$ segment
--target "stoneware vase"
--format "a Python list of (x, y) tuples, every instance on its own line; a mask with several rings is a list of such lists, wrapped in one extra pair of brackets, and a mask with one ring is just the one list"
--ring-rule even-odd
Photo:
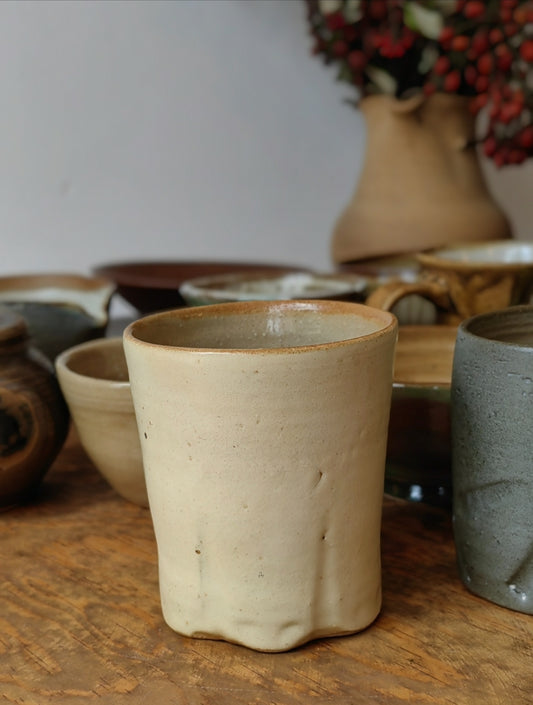
[(452, 242), (503, 239), (511, 236), (510, 224), (488, 190), (473, 142), (475, 134), (475, 121), (468, 109), (468, 98), (449, 94), (438, 93), (426, 98), (416, 96), (407, 100), (398, 100), (386, 95), (367, 96), (359, 103), (367, 129), (366, 151), (358, 183), (353, 197), (336, 224), (332, 241), (332, 257), (335, 262), (341, 263), (419, 251), (442, 246)]
[(38, 351), (29, 346), (27, 328), (23, 319), (10, 310), (0, 307), (0, 508), (4, 509), (29, 499), (33, 496), (64, 443), (69, 425), (69, 414), (50, 362)]
[(452, 408), (452, 461), (454, 533), (460, 577), (470, 591), (493, 602), (518, 611), (533, 614), (533, 312), (533, 306), (519, 306), (471, 318), (459, 326), (453, 364), (451, 398)]
[(111, 486), (124, 498), (145, 508), (148, 503), (140, 445), (128, 374), (121, 336), (89, 341), (65, 350), (56, 359), (55, 364), (58, 380), (67, 403), (82, 446), (93, 463)]
[(158, 546), (161, 600), (165, 620), (175, 630), (187, 636), (229, 640), (262, 651), (283, 651), (318, 637), (354, 633), (368, 626), (379, 613), (381, 601), (380, 532), (385, 458), (397, 324), (393, 315), (356, 303), (324, 301), (230, 303), (175, 310), (149, 316), (132, 323), (124, 332), (124, 343), (145, 468), (150, 507)]

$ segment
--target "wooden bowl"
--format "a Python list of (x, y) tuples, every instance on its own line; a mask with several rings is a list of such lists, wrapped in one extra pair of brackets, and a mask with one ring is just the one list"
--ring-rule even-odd
[(420, 501), (446, 506), (451, 505), (450, 389), (455, 341), (457, 329), (452, 326), (423, 325), (419, 326), (400, 326), (396, 355), (387, 454), (385, 488), (387, 493), (415, 501)]
[(104, 264), (94, 268), (94, 273), (115, 283), (117, 293), (142, 314), (187, 305), (179, 291), (179, 287), (184, 281), (194, 278), (223, 273), (275, 271), (284, 272), (297, 270), (303, 272), (306, 268), (256, 262), (200, 261), (158, 261), (148, 262), (144, 261)]

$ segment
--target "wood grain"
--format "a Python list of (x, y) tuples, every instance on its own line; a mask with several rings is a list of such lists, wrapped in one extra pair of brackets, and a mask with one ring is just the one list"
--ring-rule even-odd
[(533, 618), (493, 605), (468, 593), (457, 578), (449, 512), (442, 510), (385, 498), (383, 522), (383, 610), (375, 623), (361, 634), (313, 642), (286, 654), (264, 654), (222, 642), (182, 638), (167, 627), (160, 612), (155, 544), (149, 512), (120, 498), (98, 475), (72, 434), (46, 479), (40, 495), (34, 503), (0, 514), (0, 702), (23, 705), (72, 704), (230, 705), (389, 704), (398, 703), (468, 705), (533, 703)]

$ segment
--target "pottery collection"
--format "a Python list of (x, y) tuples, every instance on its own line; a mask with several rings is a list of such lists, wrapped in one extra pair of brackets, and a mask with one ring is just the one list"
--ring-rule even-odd
[[(96, 267), (93, 275), (32, 274), (0, 278), (0, 510), (38, 498), (40, 485), (72, 428), (94, 467), (119, 496), (150, 511), (155, 530), (163, 617), (170, 628), (185, 636), (225, 640), (263, 651), (286, 651), (315, 638), (357, 633), (373, 623), (381, 609), (380, 523), (383, 492), (452, 510), (459, 578), (472, 593), (508, 608), (533, 614), (532, 452), (533, 305), (533, 244), (492, 236), (379, 260), (339, 263), (336, 272), (322, 274), (300, 267), (244, 262), (126, 262)], [(136, 309), (135, 317), (108, 331), (110, 301), (117, 294)]]

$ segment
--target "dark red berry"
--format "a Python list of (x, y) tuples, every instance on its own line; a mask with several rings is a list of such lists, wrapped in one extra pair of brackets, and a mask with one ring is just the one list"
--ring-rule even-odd
[(454, 70), (447, 74), (444, 80), (443, 87), (446, 92), (455, 92), (459, 87), (461, 82), (461, 78), (460, 74), (458, 70)]
[(435, 74), (440, 75), (445, 75), (449, 70), (451, 66), (450, 60), (448, 56), (443, 55), (439, 56), (434, 65), (434, 70)]
[(521, 57), (524, 61), (533, 63), (533, 39), (529, 39), (522, 42), (520, 46), (519, 52)]
[(476, 19), (484, 15), (486, 8), (485, 3), (478, 0), (469, 0), (464, 6), (463, 13), (466, 18), (471, 19)]

